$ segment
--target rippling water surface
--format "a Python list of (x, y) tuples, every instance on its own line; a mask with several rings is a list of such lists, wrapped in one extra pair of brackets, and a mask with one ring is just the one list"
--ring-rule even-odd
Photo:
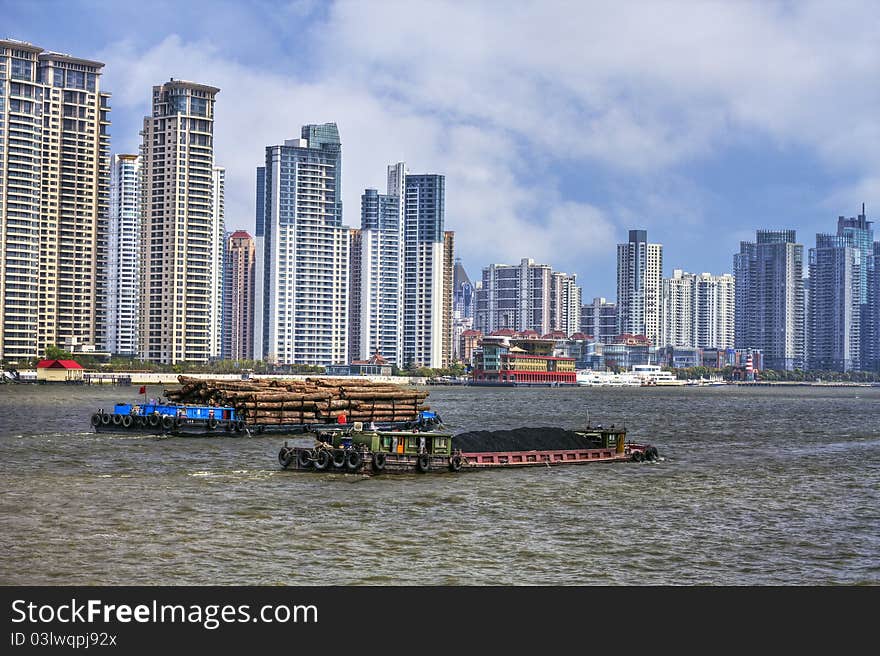
[(276, 458), (283, 439), (276, 436), (189, 438), (95, 434), (88, 422), (93, 410), (136, 397), (135, 388), (0, 385), (0, 584), (49, 585), (87, 584), (486, 585), (702, 584), (725, 585), (880, 584), (880, 388), (639, 388), (519, 389), (431, 388), (430, 402), (452, 431), (538, 426), (579, 427), (589, 412), (593, 422), (626, 423), (630, 439), (654, 443), (665, 460), (658, 463), (597, 464), (448, 475), (366, 477), (281, 471)]

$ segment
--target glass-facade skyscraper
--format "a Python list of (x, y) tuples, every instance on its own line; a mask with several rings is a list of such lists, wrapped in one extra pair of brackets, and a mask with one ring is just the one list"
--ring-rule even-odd
[(756, 242), (741, 242), (739, 253), (734, 255), (735, 293), (735, 348), (763, 350), (764, 368), (790, 370), (804, 367), (804, 303), (803, 280), (803, 246), (797, 243), (795, 230), (758, 230)]
[(807, 365), (810, 369), (843, 372), (860, 369), (860, 339), (862, 284), (863, 257), (848, 236), (816, 234), (816, 248), (809, 249), (809, 348), (807, 354)]
[(258, 255), (257, 310), (254, 344), (255, 359), (281, 364), (325, 365), (343, 363), (347, 360), (348, 320), (349, 230), (342, 225), (341, 176), (341, 142), (336, 124), (303, 126), (300, 138), (287, 140), (281, 145), (267, 146), (264, 171), (257, 171), (257, 187), (264, 186), (263, 219), (257, 226)]

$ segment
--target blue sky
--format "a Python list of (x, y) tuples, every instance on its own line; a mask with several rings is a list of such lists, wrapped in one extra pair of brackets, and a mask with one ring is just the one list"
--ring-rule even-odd
[(254, 229), (254, 168), (260, 164), (266, 147), (297, 135), (302, 124), (337, 121), (343, 142), (344, 223), (359, 226), (359, 197), (365, 187), (383, 188), (387, 163), (406, 161), (411, 172), (437, 172), (447, 175), (447, 229), (455, 230), (457, 251), (473, 280), (491, 262), (516, 263), (525, 256), (578, 276), (585, 297), (616, 297), (616, 246), (632, 228), (648, 229), (649, 240), (664, 244), (664, 270), (730, 272), (739, 240), (752, 238), (756, 228), (795, 228), (806, 247), (814, 244), (815, 233), (834, 231), (837, 215), (853, 216), (864, 201), (870, 218), (880, 216), (880, 6), (877, 2), (438, 2), (311, 2), (0, 0), (4, 36), (106, 63), (103, 86), (112, 93), (112, 152), (137, 152), (142, 117), (148, 112), (151, 87), (174, 77), (220, 86), (216, 112), (216, 162), (227, 168), (226, 227)]

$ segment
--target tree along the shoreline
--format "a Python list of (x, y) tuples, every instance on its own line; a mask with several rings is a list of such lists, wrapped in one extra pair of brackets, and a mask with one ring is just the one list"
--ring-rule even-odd
[[(755, 379), (759, 381), (804, 382), (880, 382), (880, 372), (852, 371), (848, 372), (828, 371), (817, 371), (796, 369), (791, 371), (766, 369), (756, 372)], [(685, 368), (671, 369), (678, 379), (684, 379), (691, 380), (703, 378), (721, 377), (725, 380), (733, 380), (734, 367), (727, 367), (720, 369), (705, 367), (689, 367)]]

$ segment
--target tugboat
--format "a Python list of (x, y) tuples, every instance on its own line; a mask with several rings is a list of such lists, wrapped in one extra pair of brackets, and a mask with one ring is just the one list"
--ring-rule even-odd
[(204, 406), (154, 403), (136, 404), (123, 404), (115, 404), (112, 413), (99, 410), (91, 416), (91, 424), (97, 432), (143, 433), (185, 435), (228, 434), (243, 434), (246, 430), (245, 423), (231, 406)]
[(583, 431), (569, 431), (557, 428), (525, 428), (508, 431), (478, 431), (456, 435), (438, 432), (364, 430), (356, 423), (354, 429), (320, 432), (314, 447), (291, 447), (286, 442), (277, 455), (282, 468), (298, 471), (353, 473), (363, 474), (453, 472), (499, 468), (566, 465), (606, 462), (637, 462), (660, 460), (658, 450), (652, 445), (626, 442), (626, 428), (589, 426)]

